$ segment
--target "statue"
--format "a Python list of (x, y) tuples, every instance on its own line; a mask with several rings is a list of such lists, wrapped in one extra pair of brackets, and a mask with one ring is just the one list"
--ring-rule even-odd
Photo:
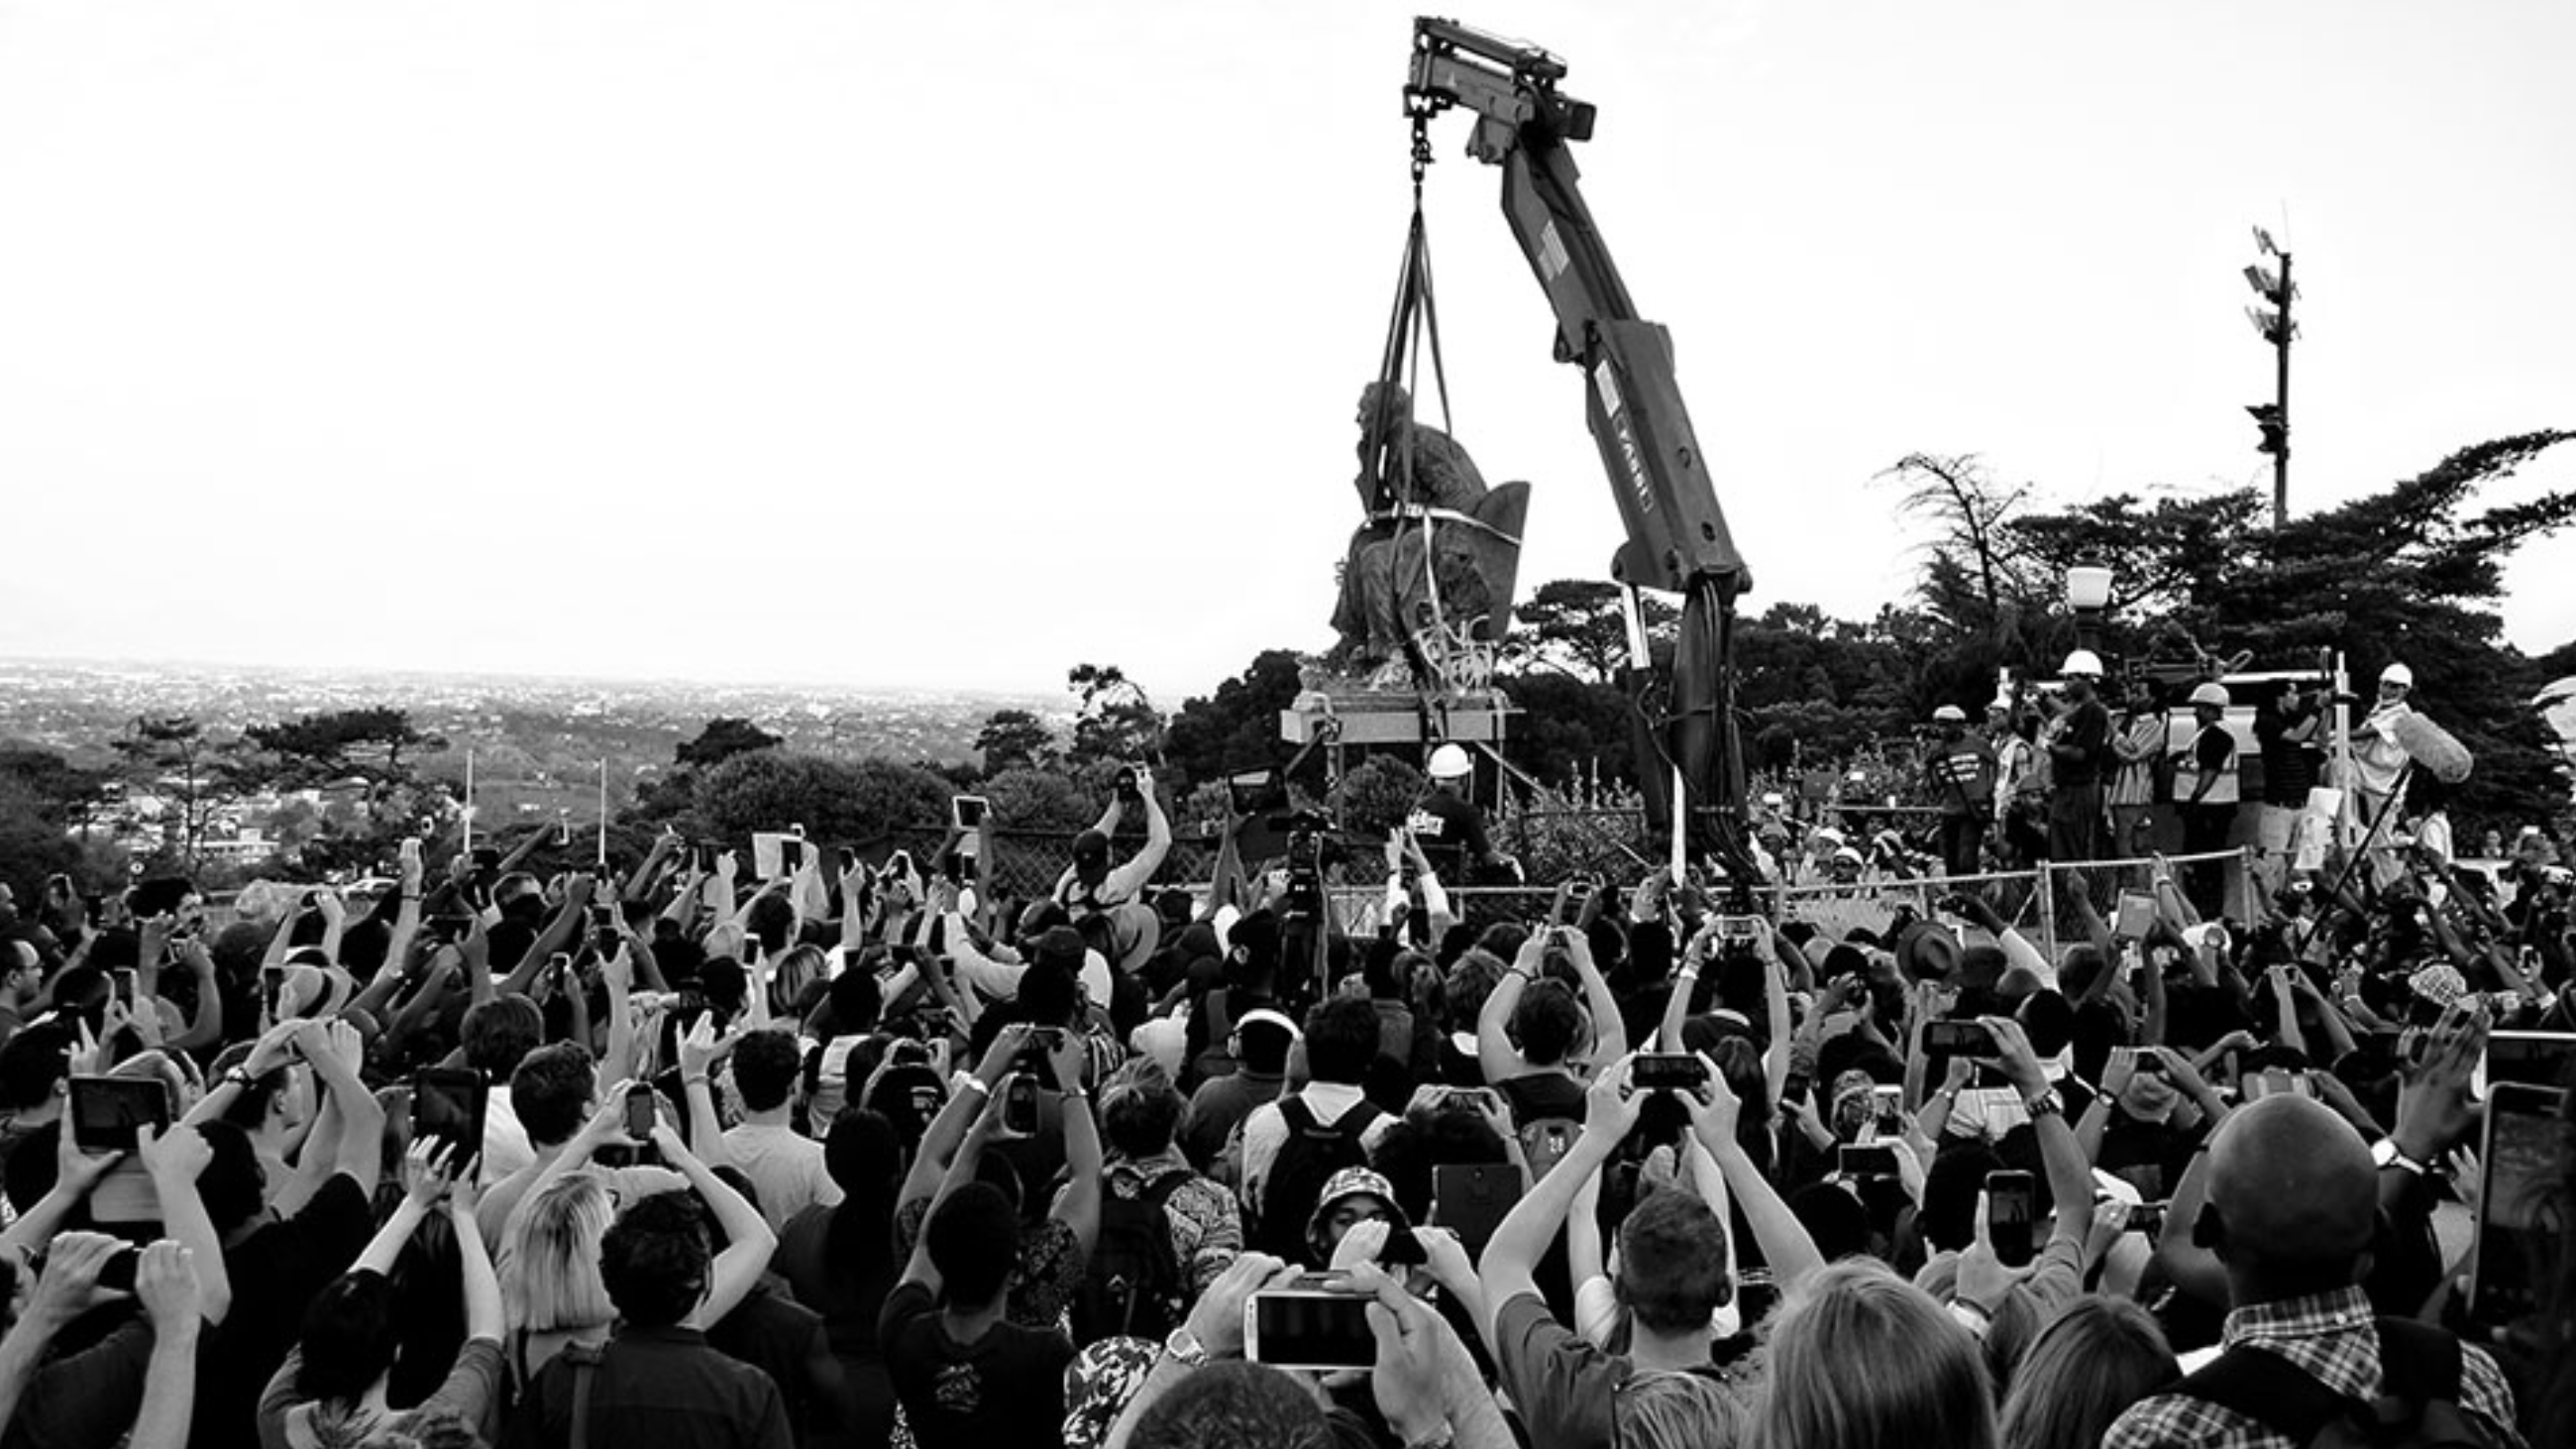
[(1508, 627), (1530, 485), (1517, 481), (1489, 490), (1466, 451), (1448, 434), (1412, 421), (1409, 397), (1400, 385), (1373, 382), (1363, 391), (1358, 412), (1360, 470), (1355, 480), (1365, 517), (1350, 539), (1332, 624), (1342, 637), (1334, 659), (1374, 688), (1393, 689), (1417, 683), (1457, 690), (1482, 673), (1471, 661), (1489, 653)]

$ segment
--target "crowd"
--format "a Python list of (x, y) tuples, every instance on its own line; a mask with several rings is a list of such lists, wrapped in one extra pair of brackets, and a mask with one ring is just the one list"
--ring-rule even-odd
[(2568, 874), (2536, 833), (2504, 883), (2411, 852), (2386, 874), (2319, 870), (2240, 923), (2206, 918), (2162, 867), (2139, 910), (2100, 911), (2076, 881), (2072, 945), (2049, 952), (1973, 893), (1832, 934), (1651, 873), (1632, 885), (1567, 881), (1531, 919), (1476, 919), (1442, 883), (1490, 847), (1397, 832), (1374, 929), (1336, 930), (1297, 859), (1208, 894), (1154, 885), (1170, 833), (1141, 770), (1044, 897), (997, 899), (988, 833), (962, 829), (924, 860), (809, 849), (772, 879), (746, 879), (731, 850), (667, 838), (625, 873), (535, 875), (519, 853), (403, 851), (396, 887), (371, 902), (286, 892), (273, 915), (213, 926), (186, 882), (153, 880), (94, 906), (60, 880), (0, 922), (0, 1145), (11, 1312), (0, 1350), (0, 1446), (972, 1446), (1843, 1449), (2306, 1444), (2340, 1416), (2368, 1414), (2390, 1443), (2576, 1444), (2576, 1122), (2567, 1103), (2576, 956)]

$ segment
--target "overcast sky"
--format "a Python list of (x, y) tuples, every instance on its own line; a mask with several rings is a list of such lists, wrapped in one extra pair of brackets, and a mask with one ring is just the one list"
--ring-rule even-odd
[[(1392, 3), (959, 3), (0, 0), (0, 481), (15, 544), (0, 575), (0, 653), (1052, 690), (1076, 661), (1118, 662), (1168, 704), (1209, 689), (1265, 646), (1327, 647), (1333, 569), (1354, 520), (1352, 400), (1376, 362), (1409, 205), (1400, 99), (1412, 6)], [(2255, 223), (2294, 249), (2301, 289), (2293, 508), (2353, 497), (2492, 435), (2576, 423), (2575, 6), (2358, 4), (1492, 3), (1465, 18), (1556, 49), (1600, 123), (1582, 157), (1587, 195), (1643, 314), (1672, 328), (1684, 392), (1759, 594), (1866, 616), (1905, 585), (1908, 544), (1874, 475), (1906, 451), (1977, 452), (2057, 505), (2108, 491), (2269, 485), (2243, 405), (2270, 397), (2272, 357), (2242, 316)], [(1523, 582), (1604, 576), (1619, 533), (1572, 369), (1550, 362), (1551, 320), (1455, 115), (1439, 128), (1429, 204), (1460, 435), (1489, 479), (1534, 482)], [(2516, 566), (2508, 636), (2534, 651), (2576, 636), (2576, 539), (2557, 539)], [(2524, 483), (2576, 487), (2576, 458), (2559, 457)]]

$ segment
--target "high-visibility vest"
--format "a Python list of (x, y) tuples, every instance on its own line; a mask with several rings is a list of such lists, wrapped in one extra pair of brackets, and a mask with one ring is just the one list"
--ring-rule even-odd
[(2212, 730), (2227, 741), (2228, 748), (2226, 762), (2217, 772), (2206, 793), (2198, 797), (2202, 805), (2235, 805), (2241, 800), (2234, 735), (2221, 723), (2204, 727), (2194, 738), (2178, 763), (2175, 788), (2175, 801), (2187, 805), (2193, 801), (2195, 792), (2199, 787), (2201, 742)]

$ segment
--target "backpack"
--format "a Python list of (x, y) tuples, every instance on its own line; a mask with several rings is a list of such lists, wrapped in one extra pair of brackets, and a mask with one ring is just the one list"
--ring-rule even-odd
[(2456, 1336), (2410, 1319), (2378, 1318), (2383, 1391), (2369, 1399), (2345, 1396), (2277, 1354), (2247, 1344), (2232, 1348), (2172, 1390), (2231, 1410), (2312, 1449), (2493, 1449), (2493, 1440), (2461, 1409), (2462, 1349)]
[(1516, 1132), (1529, 1172), (1529, 1181), (1534, 1185), (1548, 1174), (1582, 1134), (1582, 1123), (1561, 1116), (1534, 1119), (1520, 1125)]
[(1304, 1262), (1308, 1253), (1307, 1226), (1327, 1181), (1341, 1168), (1366, 1166), (1364, 1135), (1383, 1113), (1377, 1106), (1363, 1100), (1330, 1125), (1320, 1123), (1301, 1096), (1289, 1095), (1277, 1102), (1288, 1134), (1273, 1160), (1264, 1183), (1257, 1218), (1255, 1249), (1292, 1263)]
[(1106, 1186), (1101, 1199), (1099, 1233), (1086, 1270), (1086, 1278), (1071, 1308), (1077, 1342), (1090, 1343), (1115, 1335), (1159, 1342), (1184, 1321), (1190, 1298), (1186, 1276), (1173, 1246), (1166, 1208), (1171, 1196), (1195, 1175), (1177, 1168), (1148, 1183), (1133, 1197)]

